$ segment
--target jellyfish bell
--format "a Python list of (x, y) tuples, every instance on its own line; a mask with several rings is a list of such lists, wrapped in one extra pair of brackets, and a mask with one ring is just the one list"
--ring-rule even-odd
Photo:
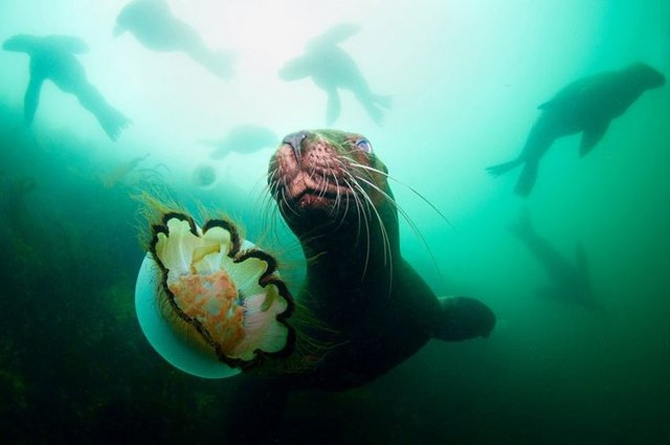
[(200, 188), (205, 190), (209, 190), (213, 189), (216, 184), (217, 180), (217, 175), (215, 167), (210, 164), (199, 164), (194, 170), (192, 176), (192, 180), (195, 185)]
[(208, 220), (201, 229), (188, 215), (176, 213), (164, 214), (161, 224), (152, 226), (152, 239), (149, 251), (142, 263), (137, 281), (135, 298), (137, 315), (143, 332), (154, 349), (167, 361), (180, 370), (203, 378), (226, 378), (262, 364), (266, 357), (288, 355), (294, 347), (295, 333), (287, 321), (293, 310), (293, 300), (285, 284), (278, 275), (274, 258), (240, 237), (236, 228), (231, 222), (223, 220)]
[(238, 374), (240, 370), (231, 367), (219, 361), (210, 354), (190, 342), (188, 338), (181, 337), (163, 315), (159, 309), (156, 288), (159, 284), (160, 278), (159, 266), (148, 253), (142, 262), (136, 284), (135, 297), (136, 311), (141, 328), (145, 336), (151, 345), (168, 363), (184, 372), (200, 377), (213, 379), (229, 377)]

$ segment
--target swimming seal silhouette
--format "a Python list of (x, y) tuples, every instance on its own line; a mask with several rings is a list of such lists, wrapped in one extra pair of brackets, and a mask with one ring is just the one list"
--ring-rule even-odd
[(575, 260), (571, 261), (565, 257), (544, 238), (537, 233), (532, 224), (529, 215), (524, 212), (518, 221), (509, 228), (511, 233), (521, 241), (528, 250), (544, 269), (553, 284), (535, 291), (536, 295), (544, 299), (571, 304), (578, 305), (598, 313), (606, 313), (605, 307), (595, 298), (592, 290), (589, 269), (587, 252), (581, 243), (577, 243), (575, 256)]
[(242, 154), (251, 154), (263, 148), (276, 146), (279, 139), (273, 131), (265, 127), (254, 124), (240, 124), (231, 129), (225, 138), (217, 140), (211, 139), (204, 139), (199, 142), (212, 147), (216, 149), (210, 153), (210, 157), (214, 159), (222, 159), (230, 153), (235, 152)]
[(118, 13), (114, 35), (118, 36), (127, 31), (133, 34), (140, 43), (151, 50), (163, 52), (175, 51), (182, 52), (220, 78), (227, 79), (232, 76), (233, 54), (228, 51), (214, 51), (209, 48), (194, 28), (173, 15), (166, 1), (162, 0), (133, 0)]
[(524, 166), (514, 191), (521, 196), (529, 196), (535, 183), (539, 164), (541, 159), (557, 138), (577, 133), (583, 133), (579, 151), (581, 157), (590, 152), (605, 134), (612, 120), (620, 116), (647, 90), (664, 86), (665, 76), (645, 63), (636, 63), (619, 70), (606, 72), (575, 81), (561, 90), (551, 99), (538, 107), (542, 112), (531, 130), (521, 154), (512, 161), (488, 167), (487, 171), (494, 176), (498, 176), (520, 165)]
[(130, 125), (131, 121), (118, 110), (110, 105), (96, 88), (88, 81), (83, 67), (74, 55), (87, 52), (88, 48), (84, 41), (76, 37), (60, 35), (53, 35), (42, 37), (24, 34), (20, 34), (10, 38), (3, 43), (3, 50), (27, 53), (30, 57), (30, 81), (24, 97), (24, 111), (26, 123), (31, 125), (38, 106), (42, 84), (47, 79), (52, 81), (58, 88), (67, 93), (74, 94), (85, 108), (94, 115), (111, 140), (116, 140), (123, 129)]
[(341, 24), (333, 27), (324, 33), (310, 40), (306, 46), (304, 54), (286, 63), (279, 73), (281, 79), (289, 81), (310, 77), (316, 85), (327, 93), (328, 99), (326, 117), (326, 124), (331, 125), (339, 118), (341, 111), (341, 102), (338, 91), (340, 89), (350, 90), (358, 101), (365, 109), (372, 120), (378, 124), (382, 124), (383, 114), (382, 108), (390, 108), (391, 101), (390, 97), (373, 93), (354, 60), (342, 49), (337, 45), (359, 31), (360, 26), (352, 24)]

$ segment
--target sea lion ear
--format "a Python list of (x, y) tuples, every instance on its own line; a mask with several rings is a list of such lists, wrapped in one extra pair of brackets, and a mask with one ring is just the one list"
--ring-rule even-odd
[(610, 121), (606, 120), (604, 121), (595, 123), (589, 127), (585, 128), (583, 132), (579, 151), (580, 157), (582, 157), (589, 153), (602, 138), (606, 132), (608, 128)]
[(268, 254), (260, 250), (248, 241), (240, 239), (234, 223), (224, 220), (210, 220), (200, 229), (187, 214), (169, 213), (162, 217), (163, 224), (153, 226), (153, 239), (150, 250), (142, 264), (136, 286), (136, 309), (142, 330), (154, 349), (170, 363), (181, 370), (204, 378), (222, 378), (240, 373), (240, 368), (248, 369), (262, 362), (265, 355), (285, 355), (292, 351), (295, 337), (293, 329), (285, 322), (293, 310), (293, 299), (276, 271), (276, 261)]

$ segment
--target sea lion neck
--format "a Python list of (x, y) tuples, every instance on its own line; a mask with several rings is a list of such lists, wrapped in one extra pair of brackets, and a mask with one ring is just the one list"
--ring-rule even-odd
[(330, 317), (341, 312), (333, 306), (352, 305), (366, 308), (370, 303), (365, 294), (389, 294), (394, 272), (402, 267), (398, 238), (398, 217), (392, 192), (388, 184), (386, 166), (373, 154), (371, 143), (362, 135), (331, 130), (294, 132), (286, 136), (270, 162), (268, 180), (271, 192), (285, 221), (300, 241), (307, 261), (306, 291), (317, 298)]
[(338, 276), (353, 282), (359, 282), (368, 275), (377, 275), (386, 273), (400, 258), (400, 251), (398, 239), (398, 228), (397, 213), (392, 208), (380, 208), (379, 213), (379, 219), (375, 216), (353, 220), (325, 225), (319, 230), (308, 231), (303, 235), (298, 235), (307, 261), (308, 273), (318, 274), (325, 269), (330, 276), (336, 270)]

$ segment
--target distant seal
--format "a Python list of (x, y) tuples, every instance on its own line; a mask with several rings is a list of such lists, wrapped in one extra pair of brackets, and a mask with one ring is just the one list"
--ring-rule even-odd
[(233, 54), (227, 51), (216, 51), (209, 49), (196, 30), (191, 26), (174, 16), (165, 0), (133, 0), (124, 7), (117, 16), (114, 35), (118, 36), (127, 31), (133, 34), (138, 41), (146, 47), (152, 50), (162, 52), (182, 52), (217, 76), (226, 79), (232, 76)]
[(233, 151), (242, 154), (250, 154), (266, 147), (275, 147), (279, 140), (276, 134), (271, 130), (265, 127), (254, 124), (240, 124), (231, 129), (225, 138), (218, 140), (205, 139), (200, 141), (201, 143), (215, 148), (213, 152), (210, 153), (210, 157), (214, 159), (221, 159)]
[[(287, 372), (275, 380), (251, 379), (241, 386), (234, 397), (228, 432), (239, 441), (244, 435), (241, 426), (252, 416), (269, 420), (261, 431), (245, 431), (246, 437), (274, 433), (273, 424), (279, 422), (288, 391), (292, 389), (311, 388), (327, 390), (342, 390), (362, 385), (380, 376), (415, 353), (432, 338), (449, 341), (457, 341), (489, 335), (495, 324), (495, 316), (487, 306), (475, 299), (466, 297), (438, 298), (414, 269), (402, 257), (399, 243), (398, 210), (387, 180), (387, 168), (375, 154), (369, 141), (362, 135), (331, 130), (297, 132), (286, 136), (270, 162), (268, 179), (270, 190), (284, 219), (300, 242), (307, 261), (306, 277), (297, 299), (324, 328), (306, 322), (299, 324), (304, 335), (298, 335), (295, 354), (302, 360), (311, 360), (309, 366), (299, 372)], [(322, 355), (300, 357), (300, 352), (310, 348), (306, 342), (331, 345)]]
[(3, 50), (27, 53), (30, 57), (30, 81), (24, 97), (24, 111), (26, 123), (31, 125), (39, 103), (41, 88), (45, 80), (50, 80), (60, 89), (77, 97), (82, 106), (94, 115), (111, 140), (116, 140), (123, 129), (130, 125), (131, 121), (118, 110), (110, 105), (96, 88), (88, 81), (83, 67), (74, 55), (87, 52), (88, 48), (85, 42), (77, 37), (60, 35), (53, 35), (42, 37), (24, 34), (20, 34), (7, 39), (3, 44)]
[(606, 311), (603, 305), (595, 298), (592, 289), (588, 264), (587, 252), (581, 242), (576, 245), (575, 261), (571, 261), (563, 255), (546, 240), (536, 232), (527, 213), (523, 213), (519, 221), (510, 227), (510, 232), (519, 239), (545, 270), (553, 285), (536, 290), (535, 294), (541, 298), (581, 306), (590, 310), (604, 314)]
[(498, 176), (519, 165), (525, 165), (516, 185), (515, 192), (523, 197), (529, 195), (535, 183), (540, 160), (557, 138), (577, 133), (582, 133), (580, 156), (584, 156), (601, 140), (612, 120), (622, 115), (645, 91), (663, 86), (666, 78), (658, 71), (645, 63), (636, 63), (619, 70), (606, 72), (575, 81), (558, 92), (553, 98), (538, 107), (542, 113), (532, 128), (521, 154), (512, 161), (488, 167), (487, 171), (494, 176)]
[(286, 63), (279, 73), (281, 79), (289, 81), (310, 77), (316, 85), (327, 93), (328, 99), (326, 117), (326, 124), (331, 125), (339, 118), (341, 111), (341, 102), (338, 91), (340, 89), (350, 90), (358, 101), (365, 109), (372, 120), (378, 124), (382, 124), (383, 114), (382, 108), (390, 108), (391, 97), (373, 93), (354, 60), (342, 49), (337, 45), (359, 31), (360, 27), (354, 24), (340, 24), (331, 28), (324, 33), (310, 40), (306, 46), (304, 54)]

